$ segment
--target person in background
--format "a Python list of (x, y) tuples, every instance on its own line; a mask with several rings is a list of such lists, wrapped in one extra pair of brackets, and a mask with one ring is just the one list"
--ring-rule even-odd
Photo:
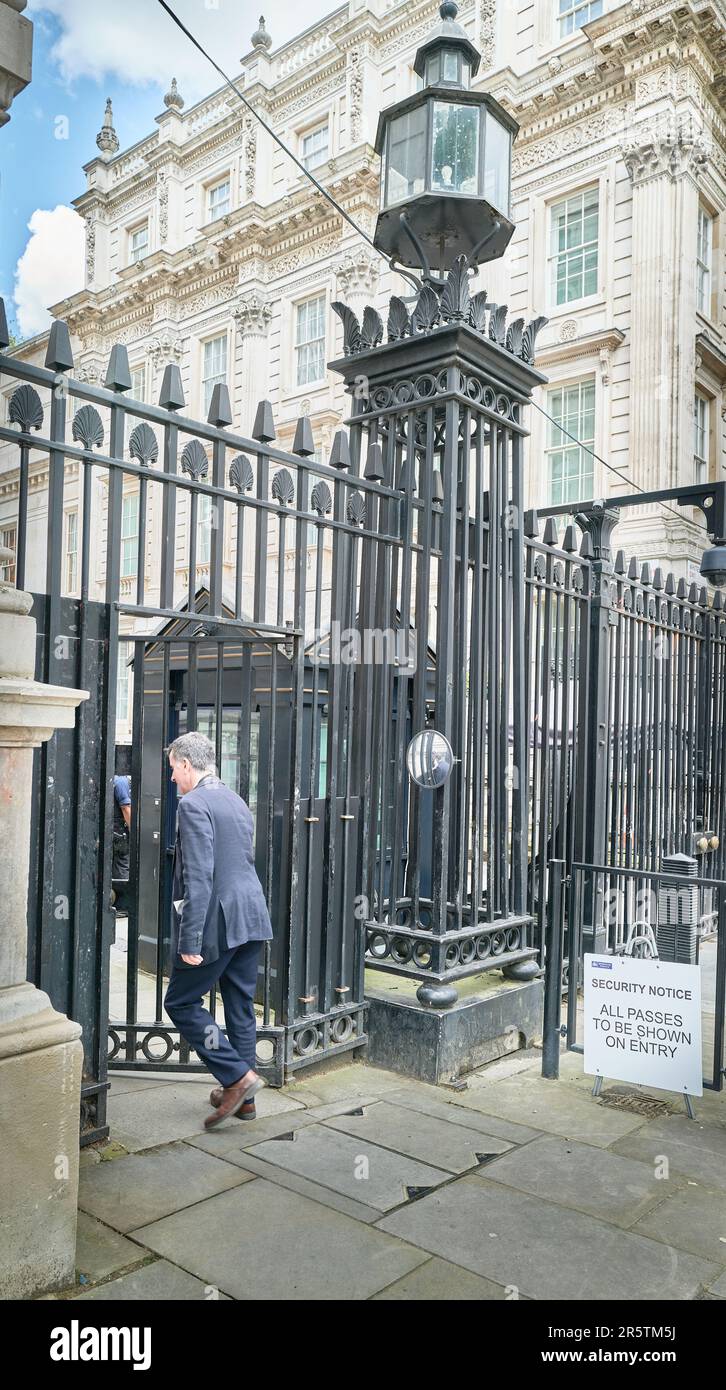
[(113, 836), (112, 879), (129, 879), (129, 860), (131, 808), (130, 780), (127, 776), (114, 775), (114, 813)]
[[(172, 893), (172, 970), (164, 1004), (173, 1024), (221, 1084), (209, 1094), (213, 1112), (205, 1120), (205, 1129), (212, 1129), (233, 1114), (245, 1119), (255, 1119), (254, 1095), (265, 1084), (253, 1068), (256, 1057), (256, 1025), (254, 998), (261, 941), (272, 939), (272, 929), (263, 890), (254, 865), (252, 814), (244, 801), (222, 783), (216, 772), (214, 746), (204, 734), (193, 731), (174, 740), (167, 753), (179, 796)], [(201, 1001), (218, 981), (222, 998), (226, 1031), (219, 1027)]]

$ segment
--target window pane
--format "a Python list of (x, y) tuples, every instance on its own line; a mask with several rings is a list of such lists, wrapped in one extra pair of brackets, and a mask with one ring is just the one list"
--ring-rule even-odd
[(586, 500), (592, 495), (594, 474), (592, 453), (579, 445), (587, 445), (591, 450), (594, 444), (595, 410), (595, 378), (589, 378), (581, 382), (562, 388), (556, 388), (548, 393), (548, 413), (552, 418), (548, 425), (548, 474), (551, 505), (556, 505), (571, 501)]
[(552, 293), (556, 304), (563, 304), (597, 292), (598, 284), (598, 241), (599, 231), (598, 190), (596, 186), (550, 207), (550, 253)]
[(296, 376), (297, 386), (324, 379), (325, 373), (325, 296), (320, 296), (315, 299), (307, 301), (297, 306), (296, 317)]
[(230, 209), (230, 180), (226, 179), (208, 190), (208, 209), (210, 220), (214, 220), (228, 213)]
[(422, 106), (395, 119), (390, 123), (388, 150), (388, 177), (386, 203), (390, 204), (421, 193), (424, 189), (425, 166), (426, 108)]
[(227, 335), (225, 334), (203, 344), (203, 370), (202, 374), (203, 394), (203, 404), (204, 414), (208, 412), (214, 387), (218, 384), (225, 384), (227, 379)]
[(436, 102), (434, 106), (432, 164), (431, 179), (433, 188), (446, 191), (476, 194), (478, 188), (479, 130), (480, 115), (477, 107), (460, 105), (448, 102)]
[(311, 169), (324, 162), (328, 159), (329, 139), (329, 129), (327, 123), (308, 133), (302, 138), (302, 162), (307, 169)]

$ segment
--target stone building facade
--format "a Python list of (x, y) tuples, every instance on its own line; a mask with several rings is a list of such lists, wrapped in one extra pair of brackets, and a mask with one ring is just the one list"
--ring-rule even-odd
[[(483, 55), (475, 85), (491, 90), (521, 125), (512, 161), (514, 238), (504, 258), (482, 271), (479, 286), (517, 315), (547, 314), (549, 322), (538, 338), (537, 364), (551, 379), (531, 413), (527, 468), (530, 506), (726, 477), (726, 76), (726, 0), (510, 0), (464, 0), (457, 17)], [(340, 353), (342, 331), (331, 304), (340, 297), (360, 314), (368, 301), (380, 309), (409, 288), (323, 197), (229, 88), (223, 88), (188, 109), (173, 81), (154, 131), (129, 150), (120, 148), (124, 112), (106, 110), (96, 157), (85, 166), (87, 189), (73, 202), (86, 224), (86, 286), (52, 311), (69, 322), (80, 378), (101, 384), (112, 344), (127, 344), (137, 397), (155, 401), (166, 363), (180, 366), (188, 415), (205, 414), (214, 382), (228, 383), (236, 428), (249, 432), (258, 400), (271, 400), (281, 446), (290, 446), (297, 417), (308, 414), (321, 459), (348, 406), (339, 380), (324, 365)], [(251, 104), (369, 237), (378, 209), (379, 172), (373, 144), (379, 111), (416, 88), (413, 54), (437, 17), (435, 1), (350, 0), (277, 50), (262, 21), (242, 59), (228, 68)], [(652, 506), (624, 514), (618, 544), (687, 578), (696, 577), (705, 534), (691, 516)], [(78, 480), (69, 464), (66, 477), (67, 591), (77, 582)], [(158, 592), (161, 498), (147, 525), (146, 593)], [(0, 528), (10, 534), (18, 476), (6, 463), (0, 481)], [(133, 481), (129, 480), (123, 517), (130, 558), (137, 533)], [(184, 518), (179, 519), (176, 563), (180, 602), (187, 588)], [(30, 487), (39, 518), (43, 512), (44, 470), (39, 460)], [(198, 583), (205, 582), (205, 515), (200, 516)], [(37, 338), (18, 351), (24, 358), (42, 358), (45, 342)], [(599, 455), (609, 468), (560, 432), (559, 424)], [(103, 482), (99, 477), (95, 499), (103, 537)], [(230, 525), (225, 545), (231, 567), (235, 538)], [(94, 572), (103, 581), (103, 543)]]

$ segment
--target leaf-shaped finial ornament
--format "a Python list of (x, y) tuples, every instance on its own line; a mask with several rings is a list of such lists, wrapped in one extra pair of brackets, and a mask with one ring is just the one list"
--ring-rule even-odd
[(438, 323), (440, 316), (440, 307), (438, 297), (429, 285), (425, 285), (418, 298), (413, 314), (413, 327), (416, 332), (425, 332), (431, 329)]
[(311, 504), (313, 508), (320, 515), (328, 514), (332, 508), (332, 498), (330, 490), (326, 483), (321, 480), (314, 486), (311, 495)]
[(366, 504), (365, 499), (360, 492), (353, 492), (348, 500), (347, 507), (347, 512), (349, 520), (354, 523), (360, 525), (364, 524), (366, 516)]
[(153, 430), (147, 422), (141, 422), (132, 432), (129, 441), (129, 452), (131, 457), (137, 459), (142, 465), (146, 466), (157, 461), (159, 453), (158, 441)]
[(254, 482), (252, 466), (248, 458), (242, 454), (235, 456), (230, 466), (229, 482), (240, 493), (250, 491)]
[(34, 388), (27, 384), (23, 384), (12, 395), (9, 405), (9, 421), (20, 425), (22, 431), (26, 433), (31, 429), (40, 430), (43, 423), (43, 410), (40, 398)]
[(469, 313), (469, 323), (475, 330), (481, 333), (485, 333), (486, 329), (486, 316), (488, 311), (491, 306), (487, 303), (487, 294), (486, 290), (481, 290), (471, 298)]
[(199, 439), (192, 439), (185, 447), (181, 456), (182, 470), (187, 473), (196, 481), (208, 475), (209, 462), (205, 451)]
[(440, 300), (441, 316), (446, 321), (461, 321), (467, 318), (469, 311), (471, 300), (469, 285), (469, 277), (466, 257), (462, 255), (456, 261), (449, 272)]
[(78, 410), (72, 422), (72, 436), (75, 441), (80, 441), (87, 450), (103, 445), (104, 431), (102, 421), (98, 411), (93, 406), (85, 405)]
[(529, 364), (533, 364), (535, 355), (535, 344), (536, 338), (541, 328), (547, 324), (548, 320), (546, 316), (540, 316), (529, 322), (524, 330), (520, 357)]
[(404, 301), (399, 296), (392, 296), (390, 301), (387, 328), (388, 342), (400, 341), (409, 334), (411, 330), (410, 318)]
[(497, 305), (492, 307), (489, 325), (489, 338), (504, 347), (505, 342), (507, 305)]
[(506, 335), (506, 349), (514, 355), (518, 356), (521, 350), (524, 324), (524, 319), (520, 318), (513, 321), (510, 325)]
[(294, 485), (292, 477), (288, 469), (283, 468), (276, 473), (272, 481), (272, 494), (274, 498), (284, 505), (290, 505), (294, 498)]
[(380, 316), (375, 309), (367, 305), (364, 310), (363, 321), (361, 333), (361, 341), (363, 348), (375, 348), (381, 343), (383, 336), (383, 324)]
[(339, 301), (332, 303), (331, 307), (342, 320), (344, 332), (344, 356), (353, 355), (361, 351), (361, 331), (359, 322), (353, 311), (346, 305)]

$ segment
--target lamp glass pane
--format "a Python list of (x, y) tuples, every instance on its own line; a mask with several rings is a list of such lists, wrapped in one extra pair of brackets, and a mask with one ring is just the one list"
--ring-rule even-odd
[(425, 85), (431, 85), (439, 80), (439, 53), (437, 52), (426, 59), (425, 80)]
[(484, 197), (493, 207), (509, 216), (510, 210), (510, 188), (511, 138), (510, 131), (488, 112), (486, 118), (485, 164), (484, 181)]
[(454, 82), (458, 81), (458, 53), (454, 50), (444, 50), (442, 53), (443, 66), (442, 79), (446, 81), (450, 81)]
[(426, 126), (426, 104), (422, 105), (392, 120), (389, 129), (386, 192), (386, 207), (424, 192), (425, 174)]
[(433, 131), (431, 185), (432, 190), (477, 196), (478, 188), (479, 127), (480, 113), (478, 106), (462, 105), (451, 102), (435, 102), (433, 109)]

